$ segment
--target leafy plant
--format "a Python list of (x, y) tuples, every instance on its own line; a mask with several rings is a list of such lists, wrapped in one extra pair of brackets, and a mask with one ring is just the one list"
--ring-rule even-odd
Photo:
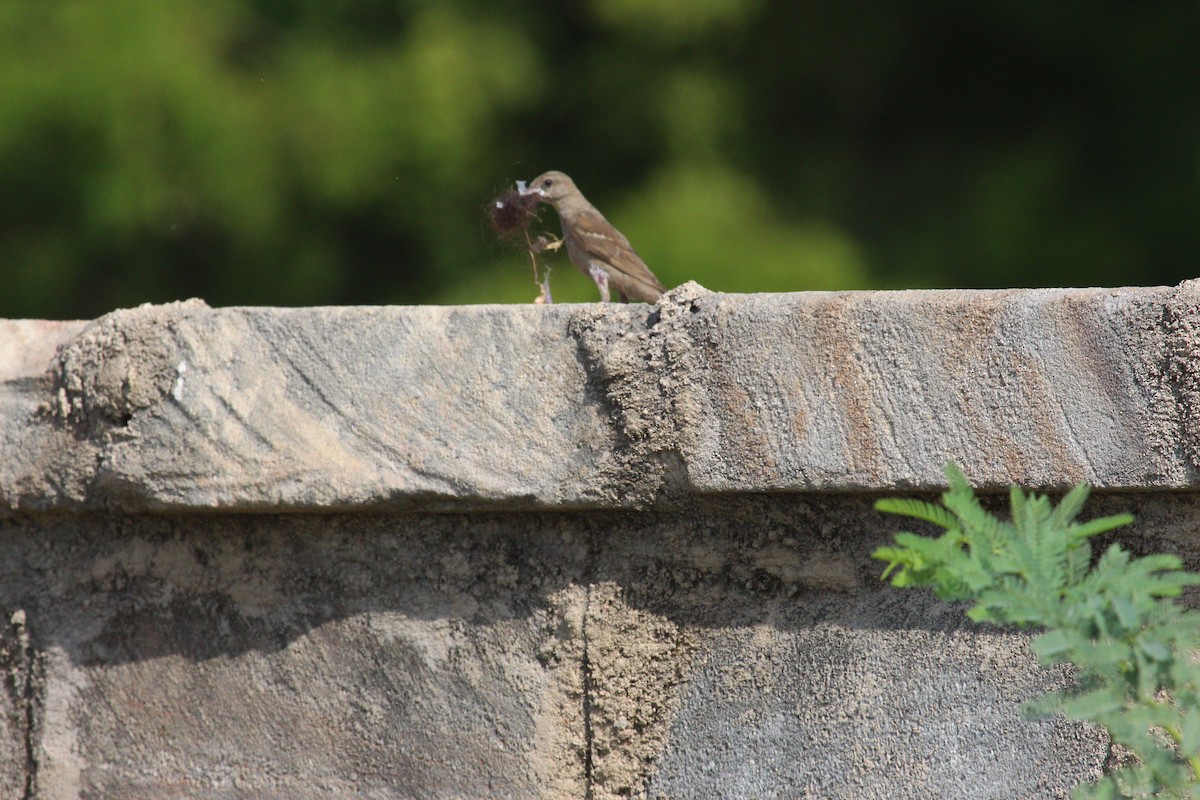
[(1113, 742), (1131, 750), (1138, 763), (1112, 771), (1097, 783), (1076, 787), (1074, 798), (1200, 798), (1200, 668), (1195, 657), (1200, 648), (1200, 614), (1174, 602), (1186, 585), (1200, 583), (1200, 575), (1183, 571), (1179, 557), (1159, 554), (1136, 558), (1113, 542), (1094, 563), (1090, 538), (1132, 522), (1130, 514), (1105, 517), (1081, 524), (1075, 521), (1089, 493), (1086, 483), (1074, 487), (1056, 506), (1046, 497), (1011, 488), (1011, 521), (1000, 520), (982, 507), (962, 472), (951, 463), (946, 469), (950, 488), (939, 505), (912, 499), (884, 499), (875, 504), (878, 510), (928, 521), (946, 530), (935, 539), (906, 532), (895, 535), (895, 546), (877, 548), (872, 556), (889, 563), (882, 576), (898, 587), (931, 587), (941, 599), (973, 601), (968, 617), (978, 622), (1044, 628), (1031, 645), (1042, 664), (1073, 664), (1077, 672), (1073, 687), (1027, 704), (1026, 712), (1037, 719), (1061, 712), (1069, 719), (1093, 721), (1106, 729)]

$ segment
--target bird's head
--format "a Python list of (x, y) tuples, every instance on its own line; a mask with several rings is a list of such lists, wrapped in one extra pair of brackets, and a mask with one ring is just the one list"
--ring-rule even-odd
[(570, 177), (560, 171), (547, 171), (531, 181), (523, 193), (536, 195), (541, 202), (554, 204), (566, 197), (579, 193)]

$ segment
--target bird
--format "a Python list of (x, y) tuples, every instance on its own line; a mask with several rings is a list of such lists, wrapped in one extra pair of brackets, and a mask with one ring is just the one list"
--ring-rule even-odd
[(524, 194), (534, 194), (540, 202), (552, 205), (559, 216), (566, 248), (572, 262), (596, 283), (603, 302), (611, 302), (611, 290), (615, 290), (623, 303), (632, 299), (655, 303), (666, 289), (632, 247), (629, 242), (583, 195), (569, 176), (559, 171), (549, 171), (540, 175), (521, 190)]

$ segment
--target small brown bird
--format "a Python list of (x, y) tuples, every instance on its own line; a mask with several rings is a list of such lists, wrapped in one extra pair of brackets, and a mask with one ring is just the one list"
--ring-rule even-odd
[(540, 202), (551, 204), (558, 214), (563, 232), (563, 238), (571, 261), (598, 286), (603, 302), (610, 302), (610, 286), (625, 303), (630, 299), (655, 302), (666, 289), (633, 249), (626, 237), (613, 227), (583, 195), (568, 176), (559, 171), (549, 171), (535, 178), (522, 193), (536, 195)]

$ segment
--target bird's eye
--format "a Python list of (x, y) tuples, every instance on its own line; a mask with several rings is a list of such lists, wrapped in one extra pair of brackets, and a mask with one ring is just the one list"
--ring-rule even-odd
[(543, 182), (543, 186), (548, 188), (549, 187), (553, 185), (553, 180), (551, 179), (545, 179)]

